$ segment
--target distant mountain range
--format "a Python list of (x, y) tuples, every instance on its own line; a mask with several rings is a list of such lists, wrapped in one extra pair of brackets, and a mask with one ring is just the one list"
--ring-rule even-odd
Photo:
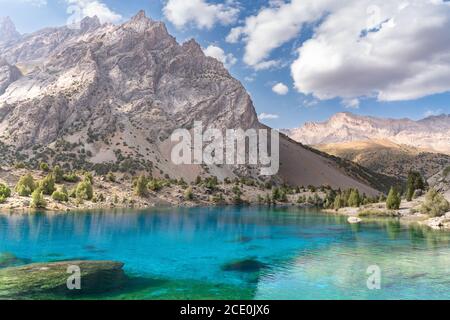
[(379, 173), (406, 178), (410, 170), (421, 172), (424, 176), (429, 177), (435, 174), (446, 166), (450, 165), (450, 115), (433, 116), (422, 120), (416, 121), (408, 119), (386, 119), (355, 115), (351, 113), (338, 113), (329, 120), (321, 123), (308, 123), (298, 129), (284, 130), (286, 134), (296, 141), (309, 145), (329, 154), (347, 159)]
[(286, 134), (296, 141), (309, 145), (317, 145), (357, 141), (378, 140), (387, 140), (400, 145), (405, 145), (426, 151), (450, 154), (450, 115), (433, 116), (418, 121), (414, 121), (409, 119), (385, 119), (367, 116), (361, 116), (350, 113), (338, 113), (327, 121), (319, 123), (307, 123), (300, 128), (288, 130), (283, 130)]
[[(193, 181), (197, 175), (216, 175), (219, 179), (246, 176), (258, 178), (259, 169), (249, 166), (176, 166), (170, 160), (171, 146), (170, 134), (177, 128), (192, 128), (194, 121), (202, 121), (204, 125), (219, 128), (261, 128), (251, 98), (240, 82), (232, 77), (222, 63), (205, 55), (200, 45), (193, 39), (180, 45), (168, 32), (164, 23), (152, 20), (141, 11), (129, 21), (119, 25), (101, 24), (96, 17), (83, 19), (78, 29), (66, 27), (48, 28), (26, 35), (18, 35), (10, 19), (5, 19), (0, 26), (0, 142), (1, 162), (9, 164), (19, 160), (35, 166), (42, 161), (62, 165), (68, 169), (86, 169), (104, 173), (109, 171), (138, 172), (152, 172), (154, 176), (167, 176)], [(328, 185), (341, 188), (355, 187), (368, 194), (376, 194), (377, 190), (385, 190), (396, 181), (349, 162), (317, 152), (282, 136), (280, 143), (281, 168), (276, 180), (294, 185)]]

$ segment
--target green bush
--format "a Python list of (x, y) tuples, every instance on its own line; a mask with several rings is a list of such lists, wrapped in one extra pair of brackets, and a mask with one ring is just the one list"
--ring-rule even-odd
[(56, 165), (53, 169), (53, 175), (56, 183), (61, 183), (63, 180), (64, 173), (60, 166), (58, 165)]
[(450, 206), (449, 202), (445, 199), (443, 195), (439, 193), (432, 187), (426, 195), (425, 200), (420, 209), (421, 213), (429, 215), (433, 217), (437, 217), (441, 216), (450, 210)]
[(81, 182), (77, 185), (76, 192), (76, 198), (80, 200), (91, 200), (93, 197), (93, 189), (92, 185), (89, 180), (90, 179), (85, 179), (85, 180)]
[(382, 210), (372, 209), (368, 209), (366, 210), (360, 211), (358, 214), (359, 217), (392, 217), (396, 215), (395, 212)]
[(115, 183), (116, 181), (116, 175), (115, 177), (114, 173), (110, 172), (106, 175), (108, 176), (106, 177), (108, 181)]
[(50, 169), (48, 164), (44, 162), (41, 162), (39, 166), (40, 170), (44, 172), (49, 172)]
[(75, 183), (79, 181), (79, 178), (75, 173), (71, 172), (73, 173), (64, 174), (63, 176), (63, 180), (70, 183)]
[(138, 177), (135, 183), (135, 194), (138, 196), (143, 197), (147, 195), (147, 189), (148, 179), (143, 175), (142, 175)]
[(397, 210), (400, 208), (401, 202), (401, 198), (396, 188), (393, 187), (391, 188), (386, 201), (386, 205), (387, 209), (392, 210)]
[(11, 189), (7, 186), (4, 184), (0, 184), (0, 197), (4, 198), (5, 199), (11, 196)]
[(185, 200), (189, 201), (193, 200), (194, 197), (193, 190), (191, 187), (188, 187), (185, 191), (184, 196)]
[(20, 178), (15, 188), (16, 192), (21, 196), (30, 196), (36, 188), (36, 185), (34, 179), (31, 174), (26, 174)]
[(164, 186), (165, 185), (163, 181), (161, 180), (155, 179), (153, 179), (149, 181), (147, 185), (148, 189), (149, 189), (154, 192), (157, 192), (161, 190)]
[(67, 202), (69, 197), (68, 198), (68, 194), (61, 191), (62, 190), (58, 190), (54, 192), (53, 191), (52, 198), (53, 200), (61, 202)]
[(43, 194), (43, 190), (41, 188), (37, 188), (37, 189), (33, 191), (32, 196), (31, 207), (33, 208), (40, 209), (38, 208), (44, 209), (46, 206), (46, 202)]
[(49, 174), (49, 175), (39, 182), (39, 187), (45, 195), (52, 195), (55, 190), (56, 190), (55, 185), (55, 180), (53, 176), (53, 174)]

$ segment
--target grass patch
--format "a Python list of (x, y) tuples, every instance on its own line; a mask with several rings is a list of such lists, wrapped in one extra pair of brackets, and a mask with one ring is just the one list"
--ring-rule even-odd
[(397, 213), (395, 211), (383, 210), (371, 209), (368, 209), (358, 212), (358, 216), (361, 217), (393, 217), (397, 216)]

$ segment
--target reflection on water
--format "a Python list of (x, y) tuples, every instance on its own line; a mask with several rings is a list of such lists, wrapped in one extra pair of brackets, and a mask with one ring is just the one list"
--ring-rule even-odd
[[(197, 208), (193, 209), (161, 209), (150, 211), (116, 211), (112, 212), (15, 215), (0, 215), (0, 252), (9, 252), (18, 257), (36, 262), (68, 260), (111, 260), (125, 262), (125, 272), (131, 277), (129, 284), (119, 292), (106, 293), (95, 298), (154, 299), (206, 299), (377, 299), (450, 298), (448, 270), (450, 255), (449, 234), (418, 227), (407, 227), (394, 220), (373, 220), (360, 225), (349, 225), (343, 217), (296, 209), (238, 208)], [(372, 265), (380, 266), (382, 273), (382, 289), (377, 291), (368, 290), (366, 269)]]

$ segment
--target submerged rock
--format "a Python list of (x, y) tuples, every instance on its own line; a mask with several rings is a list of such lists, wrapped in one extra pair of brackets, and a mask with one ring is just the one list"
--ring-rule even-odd
[(0, 253), (0, 268), (5, 268), (9, 267), (18, 266), (31, 263), (31, 259), (20, 258), (11, 253), (6, 252), (4, 253)]
[(240, 260), (225, 264), (222, 268), (223, 271), (229, 271), (248, 272), (256, 272), (266, 267), (267, 266), (263, 263), (257, 260), (253, 259), (246, 259), (244, 260)]
[[(126, 279), (123, 269), (123, 263), (110, 261), (66, 261), (68, 262), (42, 263), (31, 264), (19, 267), (13, 267), (0, 270), (0, 298), (25, 299), (33, 299), (36, 295), (40, 298), (47, 297), (91, 294), (92, 293), (103, 293), (119, 287), (123, 285)], [(81, 290), (69, 290), (67, 287), (67, 281), (72, 274), (67, 272), (69, 266), (79, 266), (81, 273)]]

